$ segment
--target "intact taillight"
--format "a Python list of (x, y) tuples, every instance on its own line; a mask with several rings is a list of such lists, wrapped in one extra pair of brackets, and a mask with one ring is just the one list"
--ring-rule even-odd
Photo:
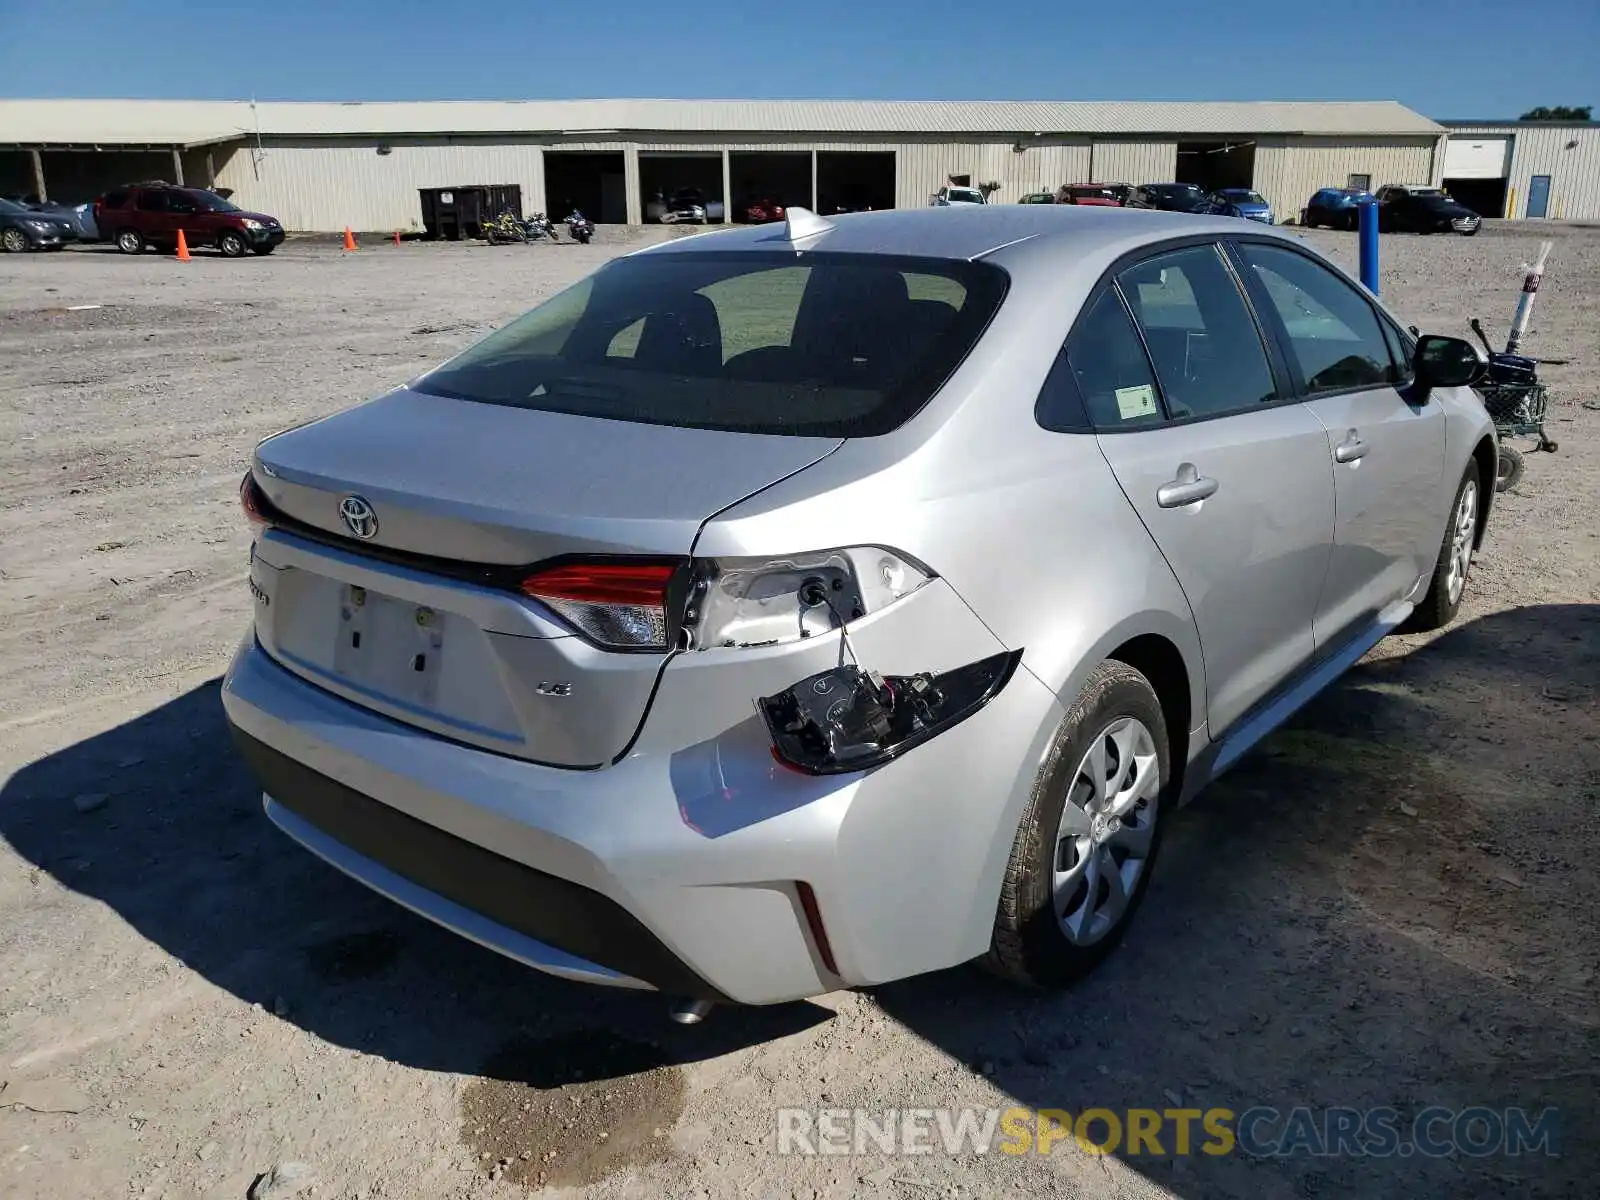
[(598, 559), (573, 561), (536, 570), (521, 581), (520, 590), (550, 607), (591, 640), (608, 648), (628, 650), (667, 650), (674, 622), (669, 617), (669, 595), (684, 566), (676, 561), (639, 561)]
[(246, 518), (257, 532), (271, 523), (268, 513), (269, 506), (264, 493), (254, 479), (253, 472), (247, 472), (241, 482), (239, 492), (240, 504)]

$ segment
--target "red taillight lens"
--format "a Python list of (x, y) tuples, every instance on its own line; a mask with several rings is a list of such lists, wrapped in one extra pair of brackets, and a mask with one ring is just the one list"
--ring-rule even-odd
[(633, 650), (666, 650), (669, 640), (668, 595), (683, 565), (679, 562), (610, 560), (586, 560), (565, 563), (538, 570), (521, 580), (522, 592), (548, 605), (596, 643), (609, 648)]
[(252, 472), (247, 472), (241, 482), (239, 493), (241, 507), (248, 521), (259, 530), (270, 524), (265, 495), (255, 481)]

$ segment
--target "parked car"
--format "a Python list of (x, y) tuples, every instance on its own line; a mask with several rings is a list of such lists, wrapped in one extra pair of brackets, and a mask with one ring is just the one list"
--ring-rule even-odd
[(1022, 196), (1019, 203), (1026, 204), (1052, 204), (1056, 202), (1055, 194), (1047, 192), (1033, 192)]
[(1095, 185), (1105, 190), (1119, 205), (1126, 206), (1137, 189), (1132, 184), (1122, 183), (1102, 183)]
[(751, 201), (745, 208), (745, 219), (747, 223), (758, 224), (777, 222), (785, 219), (786, 206), (780, 201), (768, 197)]
[(30, 210), (68, 221), (79, 241), (98, 241), (98, 234), (93, 218), (93, 203), (84, 203), (72, 205), (56, 201), (40, 200), (37, 194), (11, 194), (3, 197)]
[(212, 191), (160, 183), (143, 183), (111, 190), (94, 203), (94, 218), (104, 240), (114, 242), (123, 253), (136, 254), (151, 246), (166, 249), (175, 246), (181, 229), (190, 248), (213, 245), (228, 257), (269, 254), (284, 240), (285, 232), (279, 220), (268, 215), (244, 210)]
[(1207, 198), (1216, 214), (1255, 221), (1270, 225), (1274, 223), (1274, 215), (1269, 203), (1259, 193), (1247, 188), (1225, 188), (1212, 192)]
[(932, 206), (941, 207), (963, 204), (985, 205), (987, 201), (984, 194), (979, 188), (960, 186), (947, 186), (942, 188), (932, 197)]
[(1328, 187), (1318, 190), (1308, 201), (1304, 214), (1304, 225), (1312, 228), (1323, 226), (1335, 229), (1355, 230), (1359, 223), (1359, 206), (1362, 202), (1374, 198), (1365, 189)]
[(1416, 185), (1386, 185), (1377, 192), (1379, 229), (1384, 232), (1453, 232), (1468, 236), (1475, 236), (1481, 227), (1481, 216), (1450, 197), (1440, 188)]
[(1135, 208), (1196, 214), (1212, 214), (1215, 207), (1198, 185), (1183, 183), (1157, 183), (1142, 185), (1136, 189), (1127, 206)]
[(709, 198), (700, 188), (684, 188), (678, 190), (666, 199), (660, 221), (666, 224), (703, 224), (722, 221), (723, 211), (723, 202)]
[(1067, 184), (1058, 189), (1055, 202), (1062, 204), (1097, 206), (1120, 206), (1119, 202), (1109, 189), (1100, 184)]
[(59, 249), (78, 239), (72, 222), (66, 218), (35, 210), (12, 200), (0, 198), (0, 249), (11, 254), (28, 250)]
[[(826, 219), (791, 208), (785, 239), (762, 227), (664, 243), (618, 258), (403, 388), (261, 442), (241, 485), (255, 616), (220, 689), (227, 716), (279, 828), (366, 885), (490, 948), (569, 979), (663, 990), (691, 1021), (711, 1002), (772, 1003), (983, 960), (1008, 979), (1058, 986), (1084, 974), (1122, 942), (1146, 889), (1169, 816), (1391, 631), (1442, 627), (1456, 615), (1494, 495), (1496, 432), (1474, 390), (1483, 356), (1460, 338), (1420, 336), (1312, 247), (1266, 226), (1177, 214), (1047, 214), (999, 204), (958, 222), (925, 209)], [(825, 244), (795, 281), (796, 250), (821, 233)]]

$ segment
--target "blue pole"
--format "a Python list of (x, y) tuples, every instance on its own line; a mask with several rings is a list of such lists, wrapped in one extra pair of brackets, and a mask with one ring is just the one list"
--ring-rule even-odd
[(1377, 205), (1374, 198), (1362, 199), (1358, 206), (1359, 216), (1360, 281), (1372, 294), (1377, 295), (1379, 291), (1379, 237)]

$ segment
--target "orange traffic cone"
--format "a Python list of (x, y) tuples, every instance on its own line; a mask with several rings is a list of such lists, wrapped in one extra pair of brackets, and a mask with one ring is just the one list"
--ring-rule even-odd
[(394, 243), (397, 247), (402, 245), (401, 232), (396, 230), (394, 234)]
[(183, 262), (191, 261), (191, 256), (188, 248), (184, 231), (180, 228), (177, 234), (176, 256), (178, 261)]
[(350, 228), (346, 227), (344, 231), (344, 245), (343, 249), (347, 252), (352, 252), (358, 249)]

